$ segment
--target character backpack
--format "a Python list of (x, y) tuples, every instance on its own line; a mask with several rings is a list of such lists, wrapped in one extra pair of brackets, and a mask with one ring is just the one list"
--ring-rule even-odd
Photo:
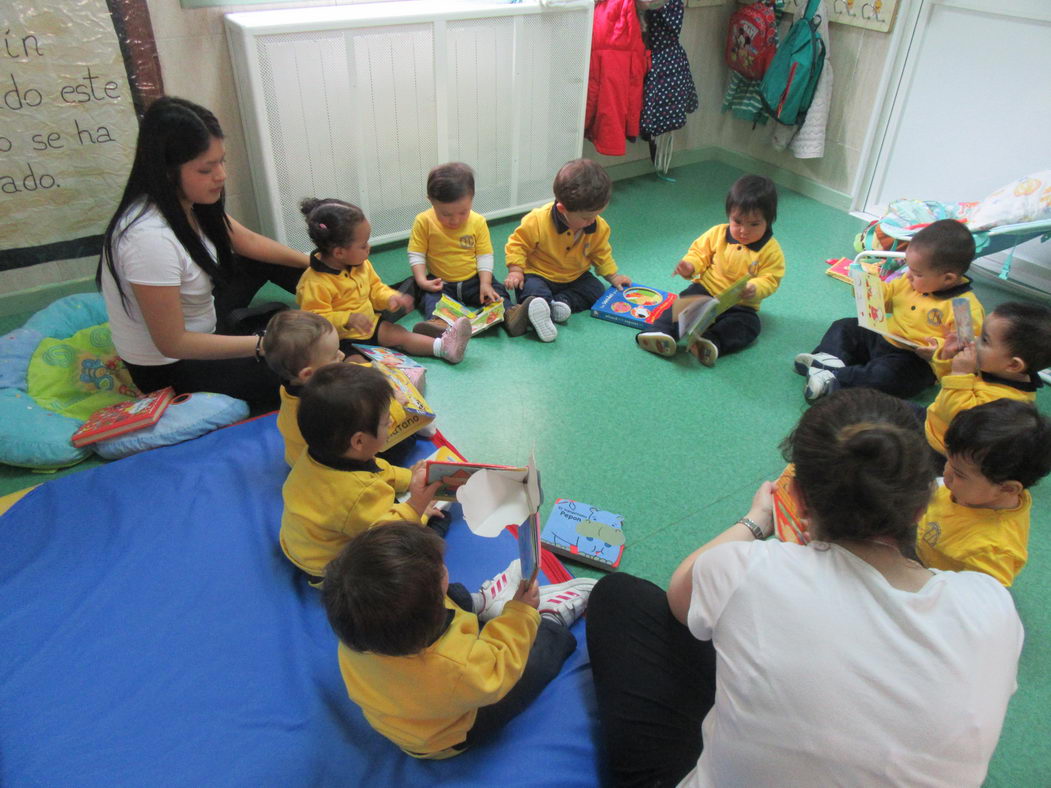
[(730, 18), (725, 54), (725, 60), (728, 66), (749, 79), (758, 80), (763, 77), (777, 49), (776, 20), (772, 0), (760, 0), (736, 11)]
[(812, 101), (824, 64), (826, 52), (825, 45), (818, 32), (820, 18), (816, 14), (821, 0), (809, 0), (804, 13), (793, 25), (780, 45), (763, 78), (760, 87), (760, 97), (767, 114), (779, 123), (792, 126), (802, 124)]

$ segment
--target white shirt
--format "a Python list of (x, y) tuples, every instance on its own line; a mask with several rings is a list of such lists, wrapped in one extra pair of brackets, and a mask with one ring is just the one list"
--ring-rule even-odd
[[(102, 292), (106, 304), (113, 341), (119, 355), (124, 360), (137, 365), (153, 366), (171, 363), (177, 360), (162, 355), (153, 342), (130, 284), (179, 287), (183, 320), (186, 331), (213, 333), (216, 327), (212, 279), (192, 259), (156, 206), (149, 206), (143, 216), (129, 225), (129, 221), (138, 215), (142, 203), (131, 206), (116, 227), (114, 248), (115, 268), (127, 301), (126, 309), (107, 266), (103, 263)], [(202, 235), (205, 247), (212, 259), (216, 259), (216, 251), (212, 242)]]
[(702, 724), (704, 749), (696, 767), (681, 783), (688, 786), (980, 786), (1000, 733), (1008, 701), (1014, 691), (1023, 630), (1009, 593), (994, 578), (975, 572), (937, 572), (918, 593), (894, 589), (876, 569), (843, 548), (815, 543), (807, 547), (774, 541), (724, 544), (700, 555), (693, 568), (693, 589), (687, 625), (697, 639), (713, 639), (717, 654), (716, 702)]

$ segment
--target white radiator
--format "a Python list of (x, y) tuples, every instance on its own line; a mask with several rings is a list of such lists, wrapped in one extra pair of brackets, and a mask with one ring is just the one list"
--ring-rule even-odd
[(475, 210), (491, 218), (522, 212), (551, 199), (551, 184), (558, 166), (581, 154), (591, 34), (591, 2), (543, 9), (538, 4), (412, 0), (407, 2), (375, 3), (227, 14), (225, 18), (262, 231), (295, 248), (311, 248), (297, 203), (305, 197), (336, 197), (361, 206), (373, 227), (373, 244), (407, 238), (415, 214), (427, 207), (424, 182), (429, 168), (447, 161), (465, 161), (476, 170)]

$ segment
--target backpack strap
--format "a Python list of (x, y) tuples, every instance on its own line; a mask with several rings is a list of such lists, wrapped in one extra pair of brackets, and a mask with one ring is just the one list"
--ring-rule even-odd
[(817, 12), (820, 4), (821, 0), (809, 0), (807, 4), (805, 12), (801, 18), (801, 19), (812, 20)]

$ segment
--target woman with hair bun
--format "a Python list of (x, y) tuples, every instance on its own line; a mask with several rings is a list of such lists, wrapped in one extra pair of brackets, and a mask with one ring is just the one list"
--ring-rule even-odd
[(225, 212), (226, 165), (223, 132), (214, 114), (195, 103), (174, 97), (160, 97), (147, 110), (141, 120), (133, 165), (122, 198), (106, 229), (96, 279), (106, 303), (114, 344), (139, 389), (148, 392), (171, 385), (178, 392), (213, 391), (244, 399), (259, 408), (277, 405), (279, 380), (260, 360), (259, 337), (216, 333), (225, 329), (236, 334), (235, 313), (248, 305), (258, 289), (269, 279), (292, 293), (309, 257), (245, 228)]
[(616, 784), (653, 786), (876, 785), (981, 785), (997, 742), (1015, 682), (1023, 631), (1011, 597), (997, 581), (982, 573), (929, 571), (912, 558), (916, 524), (930, 497), (933, 482), (923, 438), (906, 403), (871, 389), (848, 389), (821, 400), (806, 412), (781, 448), (796, 467), (796, 491), (813, 540), (808, 546), (764, 540), (773, 532), (770, 482), (761, 485), (746, 516), (687, 557), (673, 575), (667, 593), (650, 582), (621, 573), (602, 578), (590, 597), (587, 634), (602, 726)]

